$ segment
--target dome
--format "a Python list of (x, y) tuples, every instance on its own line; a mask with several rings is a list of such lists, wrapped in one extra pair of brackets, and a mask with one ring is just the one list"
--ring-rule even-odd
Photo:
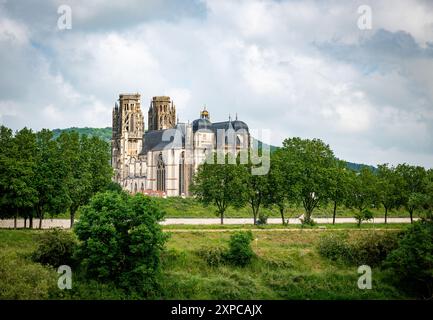
[(192, 122), (192, 126), (193, 132), (195, 132), (199, 130), (212, 130), (212, 124), (209, 120), (204, 118), (199, 118), (201, 119), (197, 119)]
[(237, 120), (236, 120), (232, 122), (233, 127), (235, 131), (242, 130), (242, 129), (248, 132), (249, 129), (248, 128), (247, 124), (245, 122)]

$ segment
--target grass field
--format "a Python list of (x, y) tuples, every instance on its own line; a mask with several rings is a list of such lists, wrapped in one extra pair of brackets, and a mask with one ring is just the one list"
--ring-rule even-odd
[[(373, 290), (360, 290), (357, 286), (358, 275), (356, 266), (350, 266), (332, 262), (320, 256), (316, 249), (316, 245), (322, 235), (331, 232), (346, 232), (351, 238), (367, 232), (393, 232), (408, 225), (392, 225), (392, 230), (379, 229), (373, 230), (364, 226), (360, 229), (349, 226), (339, 226), (329, 230), (313, 229), (294, 229), (289, 232), (283, 229), (257, 230), (250, 226), (254, 234), (253, 249), (256, 255), (251, 265), (244, 268), (225, 265), (210, 267), (198, 253), (204, 248), (227, 247), (230, 232), (208, 232), (218, 228), (214, 226), (209, 230), (186, 230), (179, 232), (164, 228), (170, 235), (162, 260), (161, 291), (153, 298), (172, 299), (404, 299), (409, 298), (384, 281), (382, 272), (378, 269), (373, 269)], [(125, 295), (122, 291), (109, 285), (73, 278), (73, 289), (69, 291), (61, 291), (56, 287), (57, 279), (56, 271), (32, 262), (29, 256), (35, 248), (35, 240), (38, 234), (46, 231), (26, 230), (0, 230), (0, 299), (113, 299), (138, 298)]]
[[(216, 208), (213, 206), (209, 206), (205, 207), (196, 200), (192, 198), (170, 197), (165, 199), (161, 198), (155, 198), (159, 203), (166, 213), (166, 218), (216, 218)], [(247, 218), (252, 217), (252, 212), (249, 206), (239, 209), (229, 207), (226, 212), (225, 217), (230, 218)], [(313, 213), (313, 217), (332, 217), (333, 211), (332, 205), (316, 208)], [(337, 208), (337, 217), (353, 217), (357, 211), (357, 209), (347, 208), (343, 206)], [(302, 206), (289, 208), (285, 214), (285, 218), (291, 218), (298, 217), (305, 212)], [(276, 209), (260, 208), (262, 213), (269, 217), (280, 218), (280, 212)], [(398, 210), (392, 210), (388, 212), (388, 217), (409, 217), (409, 214), (402, 208)], [(375, 217), (384, 217), (384, 208), (379, 208), (377, 209), (371, 209)], [(65, 213), (55, 216), (59, 218), (69, 218), (69, 213)], [(413, 217), (418, 217), (417, 212)], [(76, 217), (79, 218), (79, 212)]]

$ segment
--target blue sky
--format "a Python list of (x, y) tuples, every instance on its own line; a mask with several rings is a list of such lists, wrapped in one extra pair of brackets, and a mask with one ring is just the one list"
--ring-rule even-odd
[[(211, 120), (221, 121), (236, 113), (252, 128), (272, 130), (271, 143), (278, 145), (287, 137), (321, 138), (330, 145), (338, 157), (351, 161), (372, 164), (405, 162), (433, 168), (433, 2), (425, 0), (387, 1), (178, 1), (134, 0), (118, 1), (50, 0), (44, 1), (0, 1), (0, 123), (16, 129), (26, 126), (36, 129), (81, 126), (102, 127), (111, 126), (111, 110), (120, 92), (138, 92), (142, 94), (142, 103), (144, 114), (153, 95), (170, 95), (176, 103), (180, 121), (194, 120), (205, 103), (210, 112)], [(58, 8), (63, 3), (72, 8), (72, 30), (57, 29)], [(359, 16), (357, 10), (360, 5), (369, 5), (372, 10), (372, 30), (359, 30), (357, 23)]]

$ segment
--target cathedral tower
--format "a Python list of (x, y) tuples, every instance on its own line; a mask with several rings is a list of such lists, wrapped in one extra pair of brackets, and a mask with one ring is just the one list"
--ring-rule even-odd
[(113, 118), (112, 149), (112, 165), (115, 170), (115, 179), (119, 182), (125, 178), (128, 174), (127, 168), (123, 165), (130, 162), (131, 158), (137, 158), (142, 148), (142, 142), (144, 130), (144, 119), (141, 110), (141, 100), (139, 94), (120, 94), (119, 99), (113, 110)]
[(174, 104), (168, 96), (157, 96), (152, 99), (149, 109), (148, 114), (148, 131), (168, 129), (173, 128), (176, 124), (176, 109)]

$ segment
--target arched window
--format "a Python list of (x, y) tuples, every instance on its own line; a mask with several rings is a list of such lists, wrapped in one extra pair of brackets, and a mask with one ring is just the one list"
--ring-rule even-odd
[(137, 193), (137, 183), (135, 183), (134, 189), (134, 193)]
[(165, 176), (165, 165), (163, 161), (162, 154), (160, 154), (158, 158), (157, 167), (157, 190), (160, 191), (166, 191)]
[(144, 192), (144, 185), (142, 181), (141, 186), (141, 192)]
[(185, 165), (184, 167), (185, 161), (185, 152), (182, 152), (180, 157), (179, 164), (179, 194), (180, 196), (185, 193)]

